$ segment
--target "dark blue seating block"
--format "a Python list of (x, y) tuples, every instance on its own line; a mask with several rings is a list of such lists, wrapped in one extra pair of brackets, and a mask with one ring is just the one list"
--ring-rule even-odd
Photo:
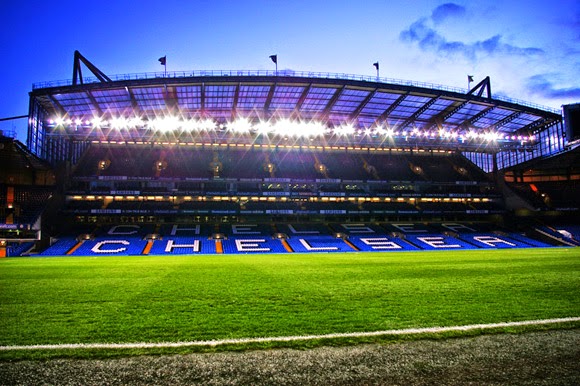
[(383, 235), (370, 235), (366, 236), (350, 236), (348, 240), (360, 250), (363, 251), (385, 252), (394, 251), (392, 252), (401, 251), (407, 251), (418, 250), (420, 249), (400, 239), (392, 237), (388, 237)]
[(335, 223), (330, 225), (334, 232), (345, 233), (352, 236), (367, 236), (386, 235), (386, 230), (374, 224), (360, 223)]
[(270, 238), (274, 232), (272, 228), (269, 224), (257, 224), (245, 223), (243, 224), (224, 224), (220, 225), (220, 232), (225, 234), (229, 237), (233, 237), (244, 238), (248, 237), (251, 238), (255, 237), (266, 238)]
[(547, 244), (543, 242), (533, 239), (530, 238), (520, 234), (512, 232), (513, 233), (508, 233), (508, 237), (514, 241), (515, 242), (519, 242), (523, 243), (524, 248), (525, 247), (529, 246), (538, 247), (551, 247), (552, 245)]
[(436, 233), (440, 231), (435, 227), (430, 224), (418, 223), (396, 222), (392, 223), (386, 223), (380, 225), (388, 232), (396, 232), (414, 235), (426, 235), (432, 233)]
[(21, 256), (21, 254), (27, 251), (34, 246), (34, 242), (24, 242), (22, 243), (10, 243), (7, 248), (7, 256), (10, 257), (17, 257)]
[(127, 237), (123, 238), (115, 237), (99, 237), (94, 240), (87, 240), (71, 255), (78, 256), (90, 256), (113, 255), (140, 255), (144, 249), (147, 242), (138, 237)]
[(299, 237), (294, 237), (287, 240), (288, 243), (295, 252), (305, 252), (309, 253), (316, 252), (352, 252), (353, 248), (347, 244), (344, 240), (330, 236), (297, 236)]
[(516, 248), (529, 247), (529, 245), (505, 236), (491, 233), (474, 233), (470, 234), (461, 234), (459, 238), (480, 248)]
[(205, 238), (186, 236), (169, 236), (164, 238), (161, 240), (155, 240), (149, 254), (154, 255), (164, 255), (187, 254), (208, 254), (215, 253), (215, 241)]
[(183, 236), (206, 237), (206, 238), (216, 231), (215, 230), (214, 226), (205, 224), (164, 224), (160, 227), (159, 232), (161, 235), (166, 237)]
[(470, 233), (484, 232), (488, 232), (491, 230), (486, 228), (480, 224), (467, 223), (451, 222), (445, 222), (443, 223), (429, 224), (440, 233), (449, 232), (454, 232), (459, 234)]
[(459, 239), (441, 234), (432, 234), (411, 235), (407, 234), (406, 239), (420, 248), (426, 250), (451, 250), (472, 249), (476, 249), (477, 247)]
[(332, 235), (333, 232), (330, 228), (323, 224), (304, 224), (300, 223), (292, 224), (286, 224), (282, 223), (280, 224), (276, 224), (276, 228), (279, 232), (287, 234), (290, 237), (313, 237), (324, 235)]
[(222, 241), (223, 252), (227, 254), (237, 254), (260, 253), (287, 253), (281, 241), (277, 239), (272, 239), (269, 237), (253, 236), (255, 237), (243, 237), (231, 238)]
[(77, 244), (77, 239), (70, 237), (60, 239), (52, 245), (40, 253), (39, 252), (39, 256), (62, 256), (66, 254), (71, 248)]
[(154, 233), (155, 226), (150, 224), (143, 224), (139, 225), (135, 224), (119, 224), (115, 225), (105, 226), (101, 228), (96, 232), (96, 236), (109, 239), (122, 239), (139, 237), (140, 238), (144, 238), (148, 234)]

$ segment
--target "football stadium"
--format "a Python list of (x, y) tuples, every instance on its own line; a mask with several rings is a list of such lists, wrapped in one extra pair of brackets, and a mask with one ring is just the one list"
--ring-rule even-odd
[(109, 76), (77, 51), (71, 80), (34, 84), (29, 94), (28, 135), (26, 145), (6, 134), (0, 137), (0, 241), (3, 335), (0, 354), (7, 359), (35, 356), (108, 355), (226, 349), (318, 346), (392, 340), (394, 335), (454, 336), (464, 331), (524, 330), (537, 322), (544, 328), (579, 327), (580, 185), (580, 105), (565, 105), (561, 111), (493, 94), (491, 78), (476, 79), (470, 91), (434, 84), (346, 74), (288, 71), (203, 71), (148, 73)]

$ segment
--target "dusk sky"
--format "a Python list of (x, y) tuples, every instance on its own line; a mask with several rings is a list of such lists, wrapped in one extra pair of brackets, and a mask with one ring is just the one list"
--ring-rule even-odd
[[(375, 76), (374, 62), (380, 62), (380, 76), (384, 77), (467, 88), (467, 75), (473, 75), (476, 83), (486, 76), (491, 76), (491, 93), (555, 108), (580, 101), (580, 0), (465, 1), (407, 0), (358, 1), (346, 0), (247, 1), (243, 0), (163, 1), (7, 1), (0, 6), (0, 43), (3, 58), (0, 62), (0, 119), (28, 114), (28, 96), (33, 83), (72, 79), (74, 50), (78, 50), (107, 75), (164, 71), (157, 58), (167, 55), (167, 71), (206, 70), (275, 70), (268, 56), (277, 53), (279, 70), (328, 72)], [(26, 141), (26, 119), (0, 122), (0, 130), (15, 130), (22, 143)]]

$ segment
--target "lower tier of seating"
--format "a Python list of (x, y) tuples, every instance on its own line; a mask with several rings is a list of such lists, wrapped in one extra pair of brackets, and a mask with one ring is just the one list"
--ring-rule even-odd
[(503, 230), (494, 230), (492, 224), (482, 223), (475, 224), (467, 223), (391, 223), (387, 224), (369, 223), (344, 223), (324, 224), (309, 224), (165, 224), (161, 226), (128, 224), (97, 227), (94, 234), (80, 237), (63, 237), (38, 255), (43, 256), (60, 256), (64, 255), (81, 256), (130, 255), (222, 254), (275, 253), (319, 253), (323, 252), (449, 250), (549, 247), (546, 243), (533, 239), (522, 234)]

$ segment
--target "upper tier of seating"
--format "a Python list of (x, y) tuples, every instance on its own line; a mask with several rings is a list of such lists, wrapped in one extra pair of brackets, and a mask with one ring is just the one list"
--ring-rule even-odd
[(108, 176), (121, 176), (131, 178), (202, 179), (222, 178), (227, 179), (266, 179), (271, 178), (313, 181), (317, 180), (368, 181), (429, 181), (433, 182), (486, 181), (486, 176), (482, 171), (459, 154), (437, 153), (359, 153), (342, 151), (324, 152), (316, 152), (282, 149), (269, 150), (239, 149), (186, 148), (178, 147), (168, 148), (136, 146), (115, 146), (93, 145), (87, 151), (75, 169), (74, 176), (81, 177)]
[(0, 223), (5, 224), (33, 224), (42, 212), (45, 207), (48, 200), (51, 196), (53, 191), (52, 187), (22, 185), (12, 186), (0, 185)]
[(536, 208), (543, 210), (547, 210), (554, 209), (559, 210), (563, 209), (572, 210), (578, 210), (580, 207), (580, 181), (576, 180), (568, 181), (546, 181), (530, 183), (520, 182), (512, 182), (508, 184), (510, 188)]

